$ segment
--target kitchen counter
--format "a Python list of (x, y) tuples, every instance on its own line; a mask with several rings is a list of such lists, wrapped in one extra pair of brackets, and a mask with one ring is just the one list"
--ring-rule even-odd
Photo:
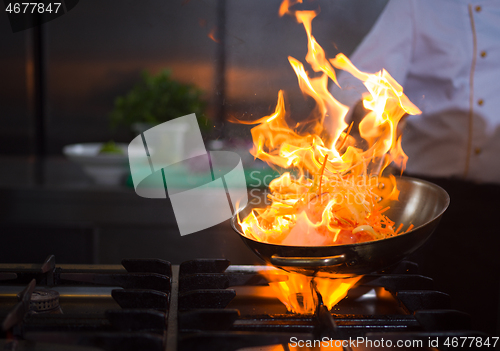
[[(35, 179), (35, 165), (32, 160), (25, 158), (4, 158), (0, 159), (0, 167), (5, 171), (0, 173), (0, 223), (4, 238), (9, 238), (9, 243), (0, 254), (4, 263), (14, 259), (24, 262), (38, 261), (46, 256), (55, 253), (61, 263), (118, 263), (124, 258), (153, 257), (167, 259), (175, 264), (192, 258), (205, 257), (222, 257), (230, 259), (234, 264), (247, 264), (260, 262), (231, 229), (228, 221), (200, 232), (181, 237), (178, 230), (172, 208), (169, 200), (141, 198), (135, 194), (134, 190), (125, 186), (107, 187), (94, 185), (77, 165), (61, 157), (49, 157), (42, 165), (44, 184), (37, 185)], [(53, 237), (44, 244), (34, 240), (39, 232), (48, 233), (67, 232), (67, 235), (60, 234), (57, 249), (63, 253), (51, 252), (50, 243), (54, 241)], [(72, 259), (77, 257), (78, 250), (86, 250), (90, 252), (83, 256), (87, 262), (77, 262)]]

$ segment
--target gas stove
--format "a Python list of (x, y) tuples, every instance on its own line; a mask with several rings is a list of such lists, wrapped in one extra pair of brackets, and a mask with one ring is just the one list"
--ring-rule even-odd
[(4, 350), (146, 351), (245, 350), (294, 350), (303, 347), (314, 347), (318, 350), (421, 349), (425, 350), (470, 349), (480, 346), (493, 350), (498, 338), (470, 330), (470, 319), (468, 315), (451, 309), (449, 295), (433, 290), (433, 280), (419, 274), (417, 264), (404, 261), (391, 270), (364, 276), (342, 301), (330, 311), (320, 302), (314, 313), (306, 314), (289, 313), (281, 302), (277, 299), (262, 272), (276, 269), (268, 266), (233, 265), (226, 259), (203, 259), (188, 261), (176, 266), (160, 259), (124, 259), (121, 265), (56, 265), (54, 255), (41, 264), (0, 264), (0, 319), (2, 326), (0, 345)]

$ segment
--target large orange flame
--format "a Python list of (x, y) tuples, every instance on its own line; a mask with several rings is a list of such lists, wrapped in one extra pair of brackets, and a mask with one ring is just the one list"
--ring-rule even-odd
[(284, 272), (268, 271), (260, 272), (270, 280), (269, 284), (278, 298), (287, 308), (290, 312), (305, 314), (314, 313), (318, 303), (316, 291), (320, 293), (324, 304), (328, 309), (332, 308), (347, 295), (348, 290), (357, 283), (361, 276), (357, 276), (349, 278), (339, 279), (306, 276), (294, 273), (286, 273), (289, 280), (272, 279), (274, 274), (282, 276)]
[[(288, 13), (294, 15), (299, 23), (303, 23), (308, 39), (308, 51), (306, 60), (315, 72), (320, 72), (319, 76), (310, 78), (302, 63), (292, 57), (288, 58), (297, 76), (299, 85), (304, 94), (314, 99), (316, 103), (315, 109), (309, 118), (291, 128), (288, 123), (283, 91), (279, 92), (275, 113), (253, 122), (258, 125), (251, 130), (254, 143), (251, 153), (276, 168), (286, 171), (269, 185), (271, 205), (264, 209), (256, 209), (240, 223), (245, 235), (259, 241), (289, 245), (312, 246), (346, 244), (381, 239), (398, 234), (398, 229), (392, 221), (383, 214), (387, 210), (379, 206), (382, 188), (387, 198), (396, 199), (398, 192), (394, 178), (383, 178), (382, 171), (393, 162), (404, 169), (407, 157), (403, 152), (397, 126), (404, 114), (419, 114), (419, 110), (403, 93), (403, 89), (385, 70), (372, 74), (359, 71), (343, 53), (328, 61), (325, 53), (312, 34), (312, 20), (317, 16), (317, 11), (291, 11), (289, 7), (298, 1), (283, 1), (280, 14)], [(363, 105), (369, 112), (359, 124), (359, 134), (364, 141), (364, 147), (357, 146), (355, 139), (348, 135), (345, 117), (349, 109), (337, 101), (328, 90), (328, 79), (337, 83), (334, 67), (346, 71), (363, 82), (368, 92), (363, 99)]]
[[(338, 54), (334, 59), (327, 59), (325, 53), (312, 34), (312, 21), (317, 15), (317, 11), (294, 11), (289, 8), (302, 0), (283, 0), (279, 11), (280, 15), (289, 14), (295, 16), (297, 22), (303, 24), (308, 38), (308, 51), (305, 59), (315, 73), (312, 79), (301, 62), (290, 56), (289, 61), (295, 72), (302, 92), (316, 102), (314, 110), (308, 118), (290, 127), (285, 106), (284, 93), (280, 91), (274, 113), (247, 124), (258, 124), (251, 131), (254, 144), (250, 152), (276, 169), (283, 171), (281, 176), (270, 183), (269, 206), (255, 209), (245, 218), (239, 221), (244, 234), (254, 240), (282, 245), (305, 246), (316, 246), (350, 244), (382, 239), (411, 230), (412, 225), (393, 222), (384, 214), (388, 207), (383, 208), (380, 202), (382, 198), (397, 200), (399, 194), (394, 176), (383, 176), (384, 169), (393, 162), (404, 170), (407, 158), (401, 147), (401, 137), (398, 131), (398, 124), (405, 114), (420, 114), (420, 110), (403, 94), (403, 89), (385, 70), (372, 74), (358, 70), (344, 54)], [(358, 281), (359, 277), (344, 279), (314, 278), (315, 290), (311, 284), (312, 278), (290, 273), (288, 282), (269, 283), (290, 311), (305, 313), (313, 312), (317, 302), (315, 291), (320, 292), (326, 305), (330, 308), (343, 298), (350, 287)], [(334, 68), (346, 71), (363, 82), (368, 92), (363, 96), (363, 105), (369, 112), (358, 125), (360, 140), (350, 135), (353, 124), (349, 125), (344, 121), (349, 109), (334, 98), (327, 89), (329, 79), (339, 86)]]

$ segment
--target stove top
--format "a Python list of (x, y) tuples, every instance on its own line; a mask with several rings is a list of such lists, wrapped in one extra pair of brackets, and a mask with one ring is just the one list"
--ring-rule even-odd
[(103, 350), (107, 351), (214, 350), (230, 351), (237, 350), (294, 350), (298, 349), (335, 350), (407, 349), (434, 350), (485, 348), (494, 350), (498, 339), (483, 333), (470, 330), (470, 318), (467, 314), (451, 309), (449, 295), (433, 290), (433, 281), (429, 278), (419, 275), (417, 265), (405, 261), (392, 270), (364, 276), (342, 301), (330, 311), (321, 303), (311, 314), (289, 313), (277, 298), (261, 271), (277, 269), (266, 266), (230, 265), (229, 261), (222, 259), (204, 259), (188, 261), (176, 266), (159, 259), (124, 259), (121, 265), (56, 265), (54, 255), (41, 264), (0, 264), (0, 319), (2, 323), (0, 346), (5, 350)]

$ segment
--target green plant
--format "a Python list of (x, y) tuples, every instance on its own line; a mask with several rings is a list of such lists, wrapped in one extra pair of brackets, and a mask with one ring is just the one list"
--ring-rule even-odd
[(105, 143), (100, 147), (99, 154), (124, 154), (123, 150), (118, 147), (113, 140), (112, 140)]
[(117, 97), (115, 101), (114, 108), (110, 115), (112, 126), (123, 125), (130, 126), (135, 123), (149, 123), (154, 125), (189, 114), (196, 113), (201, 130), (209, 130), (211, 125), (204, 113), (206, 103), (202, 98), (203, 92), (194, 85), (181, 83), (171, 78), (171, 72), (168, 70), (164, 70), (156, 75), (152, 75), (147, 72), (143, 72), (141, 81), (136, 85), (126, 95)]

